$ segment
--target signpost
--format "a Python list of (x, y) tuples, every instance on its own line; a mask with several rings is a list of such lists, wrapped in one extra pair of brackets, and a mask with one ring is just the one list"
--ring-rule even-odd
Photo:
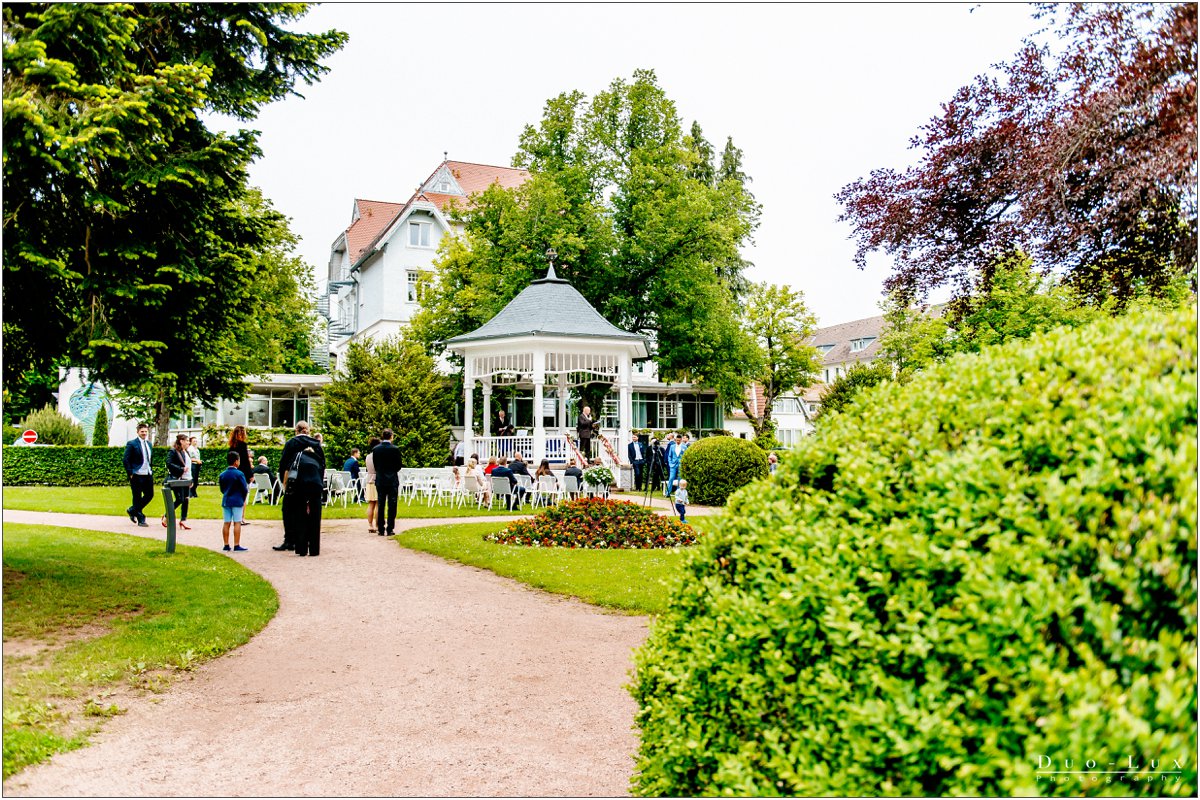
[(29, 429), (24, 431), (21, 437), (22, 441), (26, 444), (31, 445), (35, 443), (38, 437), (36, 431)]

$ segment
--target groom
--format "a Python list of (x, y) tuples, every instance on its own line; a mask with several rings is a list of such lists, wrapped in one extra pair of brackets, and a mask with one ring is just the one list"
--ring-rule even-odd
[(151, 466), (152, 451), (148, 441), (148, 424), (139, 423), (136, 430), (137, 437), (127, 442), (123, 457), (123, 463), (130, 482), (132, 497), (132, 505), (127, 509), (127, 513), (132, 522), (136, 522), (140, 527), (149, 527), (143, 510), (153, 498), (153, 480)]

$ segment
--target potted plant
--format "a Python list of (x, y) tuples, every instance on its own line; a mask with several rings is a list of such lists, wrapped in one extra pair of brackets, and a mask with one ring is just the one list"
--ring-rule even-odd
[(614, 482), (613, 474), (607, 467), (597, 466), (589, 469), (583, 473), (583, 477), (584, 483), (590, 487), (597, 487), (602, 486), (606, 488)]

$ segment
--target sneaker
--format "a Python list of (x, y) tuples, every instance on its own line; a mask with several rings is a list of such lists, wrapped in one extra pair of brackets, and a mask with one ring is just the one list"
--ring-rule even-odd
[(223, 546), (222, 550), (227, 552), (232, 550), (231, 549), (230, 545), (227, 544)]
[(243, 547), (239, 545), (233, 548), (234, 551), (243, 552), (248, 551), (248, 548)]

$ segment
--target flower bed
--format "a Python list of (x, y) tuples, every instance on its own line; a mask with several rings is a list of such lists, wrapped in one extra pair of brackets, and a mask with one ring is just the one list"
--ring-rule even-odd
[(586, 498), (553, 506), (533, 518), (515, 521), (500, 531), (485, 535), (484, 540), (498, 543), (537, 547), (551, 547), (595, 549), (637, 549), (668, 548), (691, 545), (696, 542), (695, 530), (676, 519), (657, 515), (651, 509), (623, 501)]

